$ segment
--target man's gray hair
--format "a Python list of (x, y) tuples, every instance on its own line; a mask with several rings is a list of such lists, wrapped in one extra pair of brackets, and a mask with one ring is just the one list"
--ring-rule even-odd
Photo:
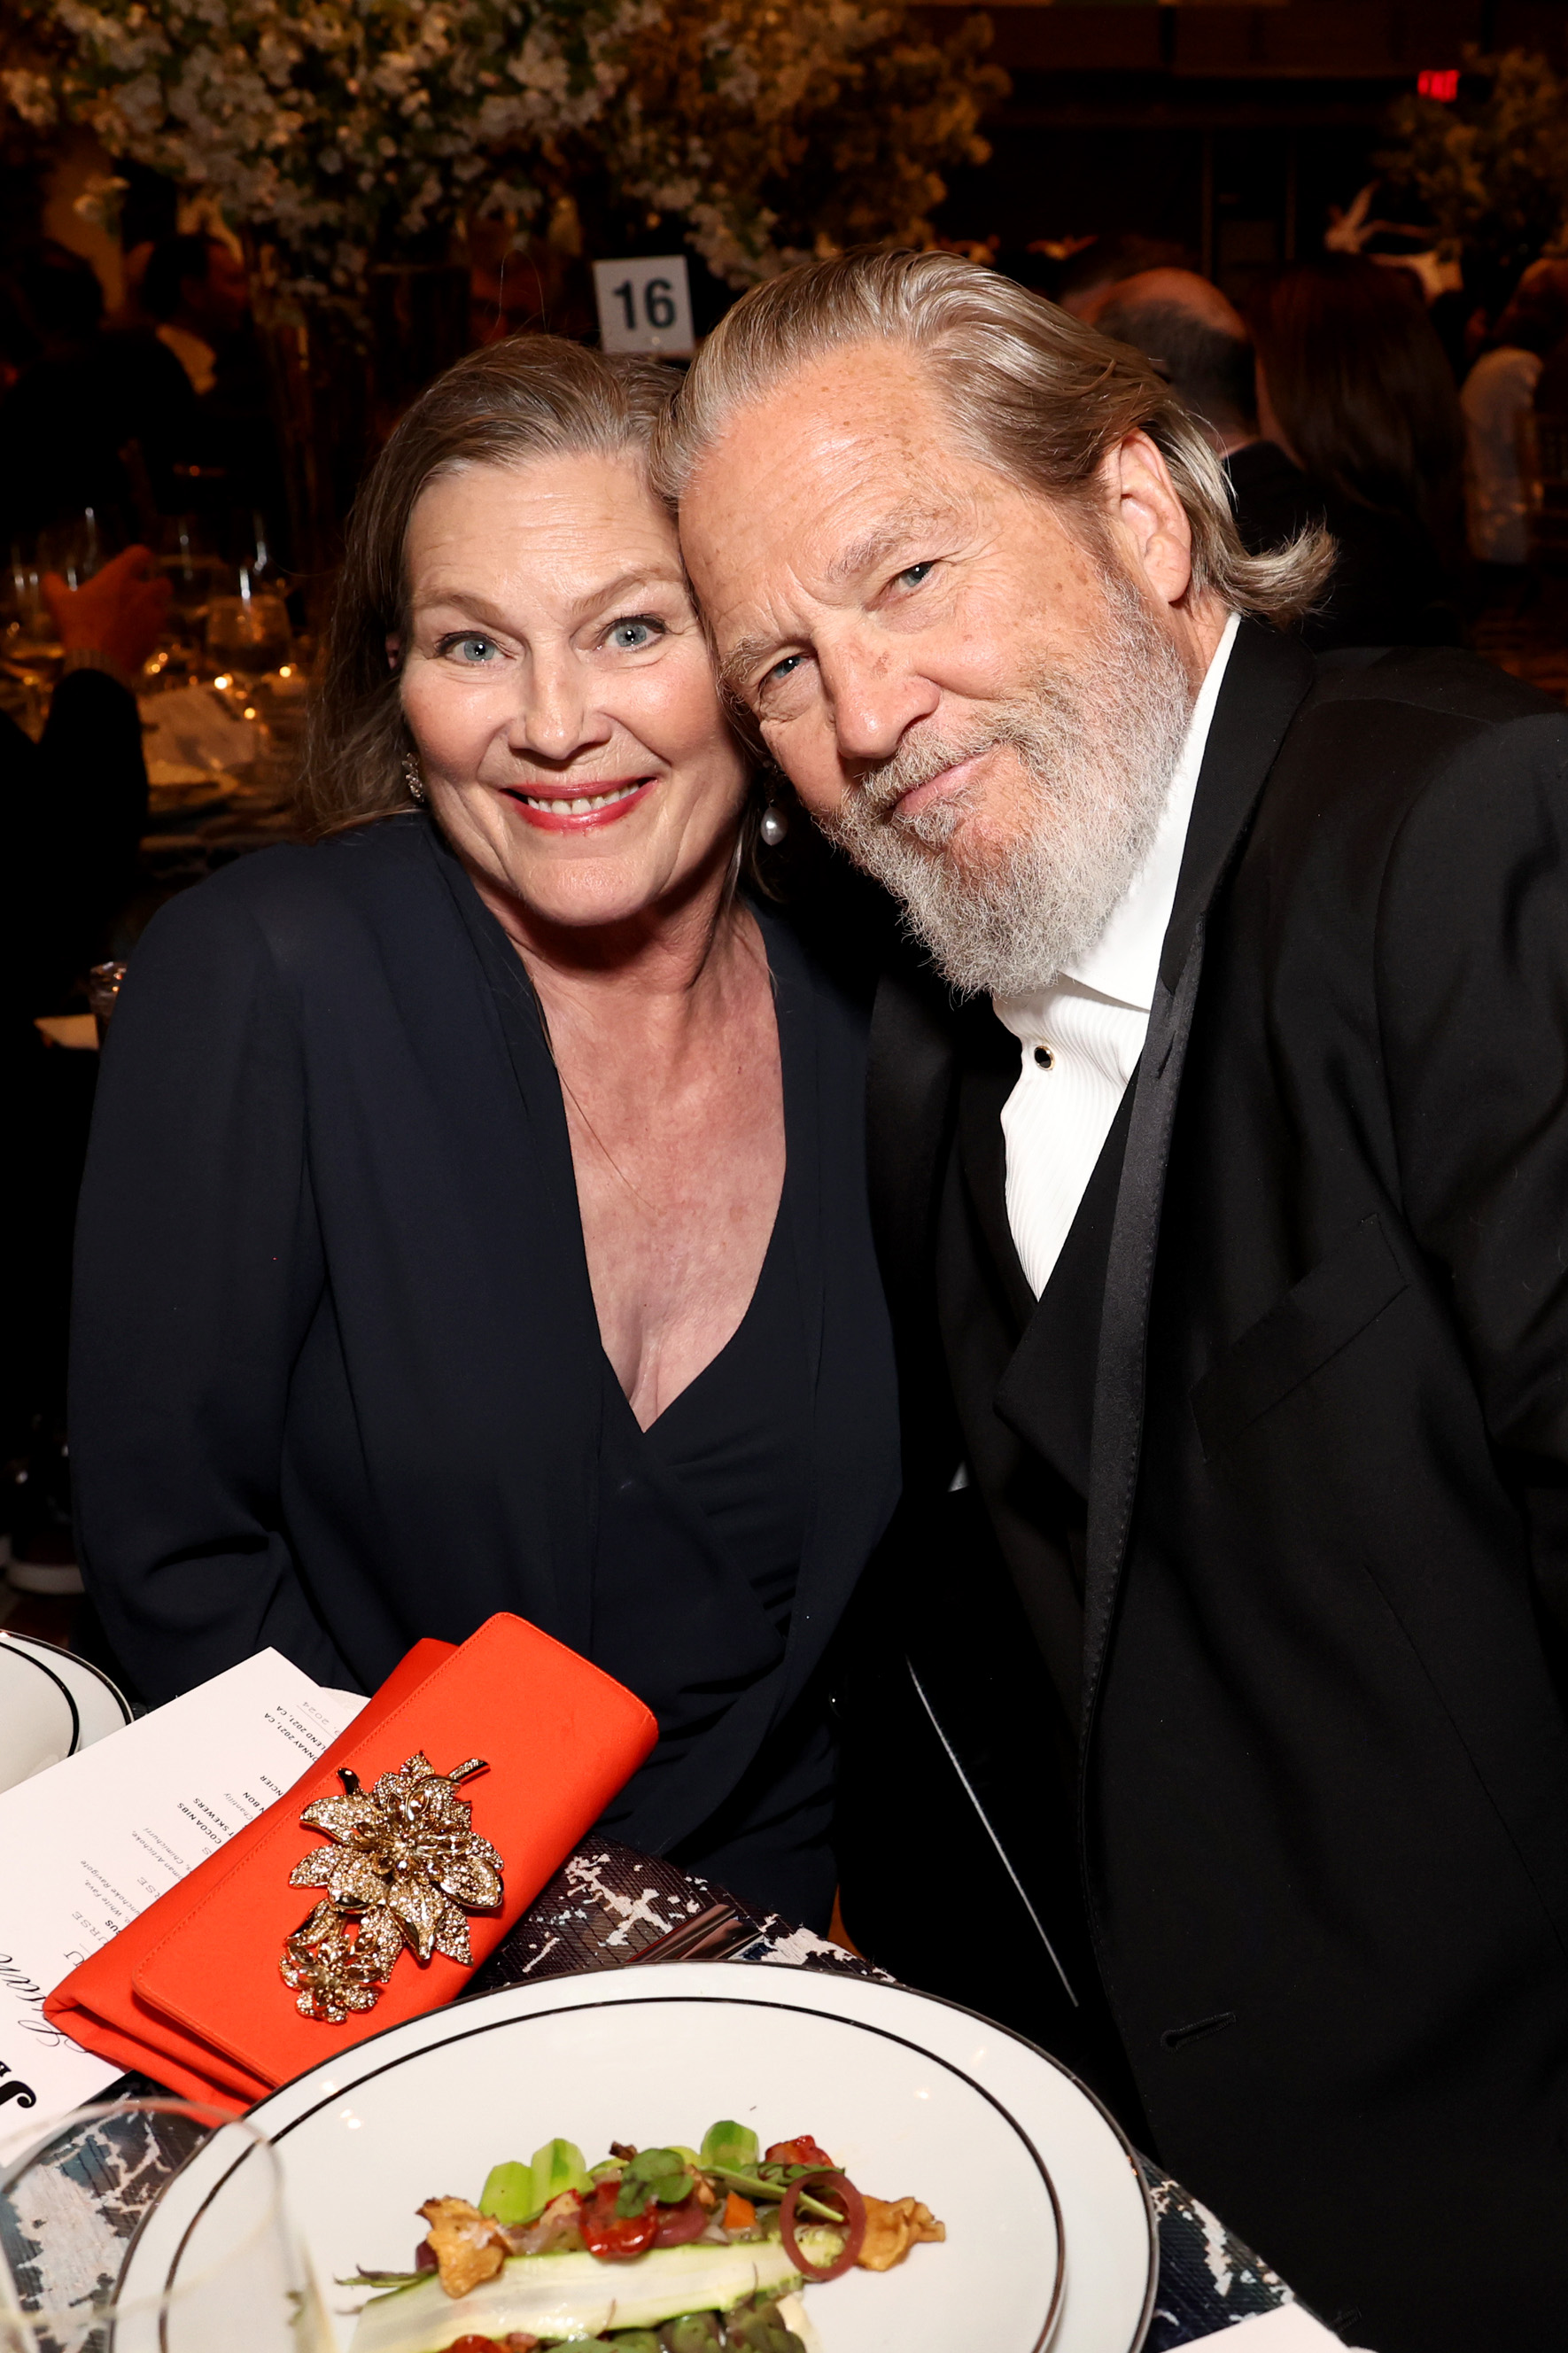
[(863, 249), (803, 266), (751, 290), (707, 338), (655, 439), (655, 481), (678, 504), (700, 463), (740, 410), (767, 397), (799, 369), (833, 352), (879, 342), (905, 346), (929, 373), (965, 454), (1053, 500), (1078, 507), (1097, 540), (1106, 517), (1097, 478), (1102, 461), (1130, 432), (1142, 431), (1162, 452), (1191, 527), (1194, 588), (1215, 595), (1230, 609), (1289, 626), (1321, 596), (1334, 558), (1334, 541), (1315, 528), (1268, 553), (1249, 555), (1238, 538), (1221, 464), (1200, 427), (1150, 361), (995, 272), (951, 253)]

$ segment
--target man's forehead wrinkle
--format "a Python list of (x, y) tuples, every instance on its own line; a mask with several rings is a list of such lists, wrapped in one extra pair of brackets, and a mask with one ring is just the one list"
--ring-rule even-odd
[(894, 553), (902, 551), (923, 533), (950, 529), (965, 520), (958, 502), (926, 494), (904, 501), (887, 515), (847, 543), (830, 560), (826, 577), (835, 586), (845, 584), (876, 569)]

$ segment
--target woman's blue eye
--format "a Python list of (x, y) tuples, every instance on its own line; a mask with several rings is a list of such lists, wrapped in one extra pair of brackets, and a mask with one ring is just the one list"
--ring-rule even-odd
[(482, 636), (469, 635), (448, 641), (447, 651), (457, 655), (464, 663), (486, 665), (498, 649), (492, 641)]
[(616, 650), (639, 650), (651, 643), (662, 632), (653, 621), (642, 618), (628, 618), (614, 624), (609, 633), (609, 642)]

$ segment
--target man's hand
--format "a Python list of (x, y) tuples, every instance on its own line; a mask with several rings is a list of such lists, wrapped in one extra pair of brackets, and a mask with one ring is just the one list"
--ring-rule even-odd
[(108, 564), (80, 589), (72, 591), (58, 574), (44, 574), (40, 586), (66, 653), (83, 649), (101, 655), (132, 684), (156, 645), (171, 599), (171, 584), (150, 572), (153, 557), (146, 547), (133, 544)]

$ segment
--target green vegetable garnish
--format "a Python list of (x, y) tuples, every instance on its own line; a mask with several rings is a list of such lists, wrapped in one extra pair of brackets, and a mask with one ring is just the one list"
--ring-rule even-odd
[(623, 2218), (640, 2216), (650, 2202), (675, 2204), (688, 2197), (693, 2186), (693, 2178), (681, 2155), (670, 2147), (646, 2149), (625, 2164), (616, 2207), (616, 2216)]
[(508, 2228), (525, 2223), (536, 2218), (553, 2199), (568, 2190), (586, 2191), (591, 2185), (581, 2150), (566, 2140), (556, 2138), (535, 2152), (530, 2165), (513, 2161), (495, 2166), (488, 2176), (479, 2202), (480, 2211)]
[[(735, 2171), (718, 2166), (706, 2168), (726, 2188), (735, 2190), (753, 2202), (782, 2201), (789, 2182), (822, 2169), (804, 2167), (769, 2168), (788, 2177), (783, 2181)], [(842, 2223), (842, 2215), (813, 2198), (809, 2192), (803, 2192), (797, 2201), (799, 2210), (835, 2225)]]
[(754, 2172), (762, 2153), (757, 2135), (749, 2128), (731, 2120), (722, 2120), (711, 2126), (704, 2137), (699, 2160), (704, 2170), (721, 2168), (746, 2174)]
[(505, 2226), (515, 2226), (529, 2219), (535, 2210), (532, 2201), (532, 2178), (531, 2167), (519, 2161), (508, 2161), (493, 2167), (487, 2177), (479, 2202), (479, 2211)]
[(722, 2342), (718, 2318), (710, 2310), (679, 2316), (664, 2326), (659, 2333), (661, 2342), (668, 2353), (710, 2353)]
[(552, 2200), (569, 2190), (586, 2192), (591, 2185), (582, 2152), (575, 2145), (558, 2137), (535, 2152), (531, 2164), (535, 2213), (541, 2212)]
[(740, 2308), (725, 2316), (726, 2344), (745, 2353), (803, 2353), (800, 2338), (788, 2329), (779, 2314), (777, 2303), (770, 2301), (749, 2307)]

